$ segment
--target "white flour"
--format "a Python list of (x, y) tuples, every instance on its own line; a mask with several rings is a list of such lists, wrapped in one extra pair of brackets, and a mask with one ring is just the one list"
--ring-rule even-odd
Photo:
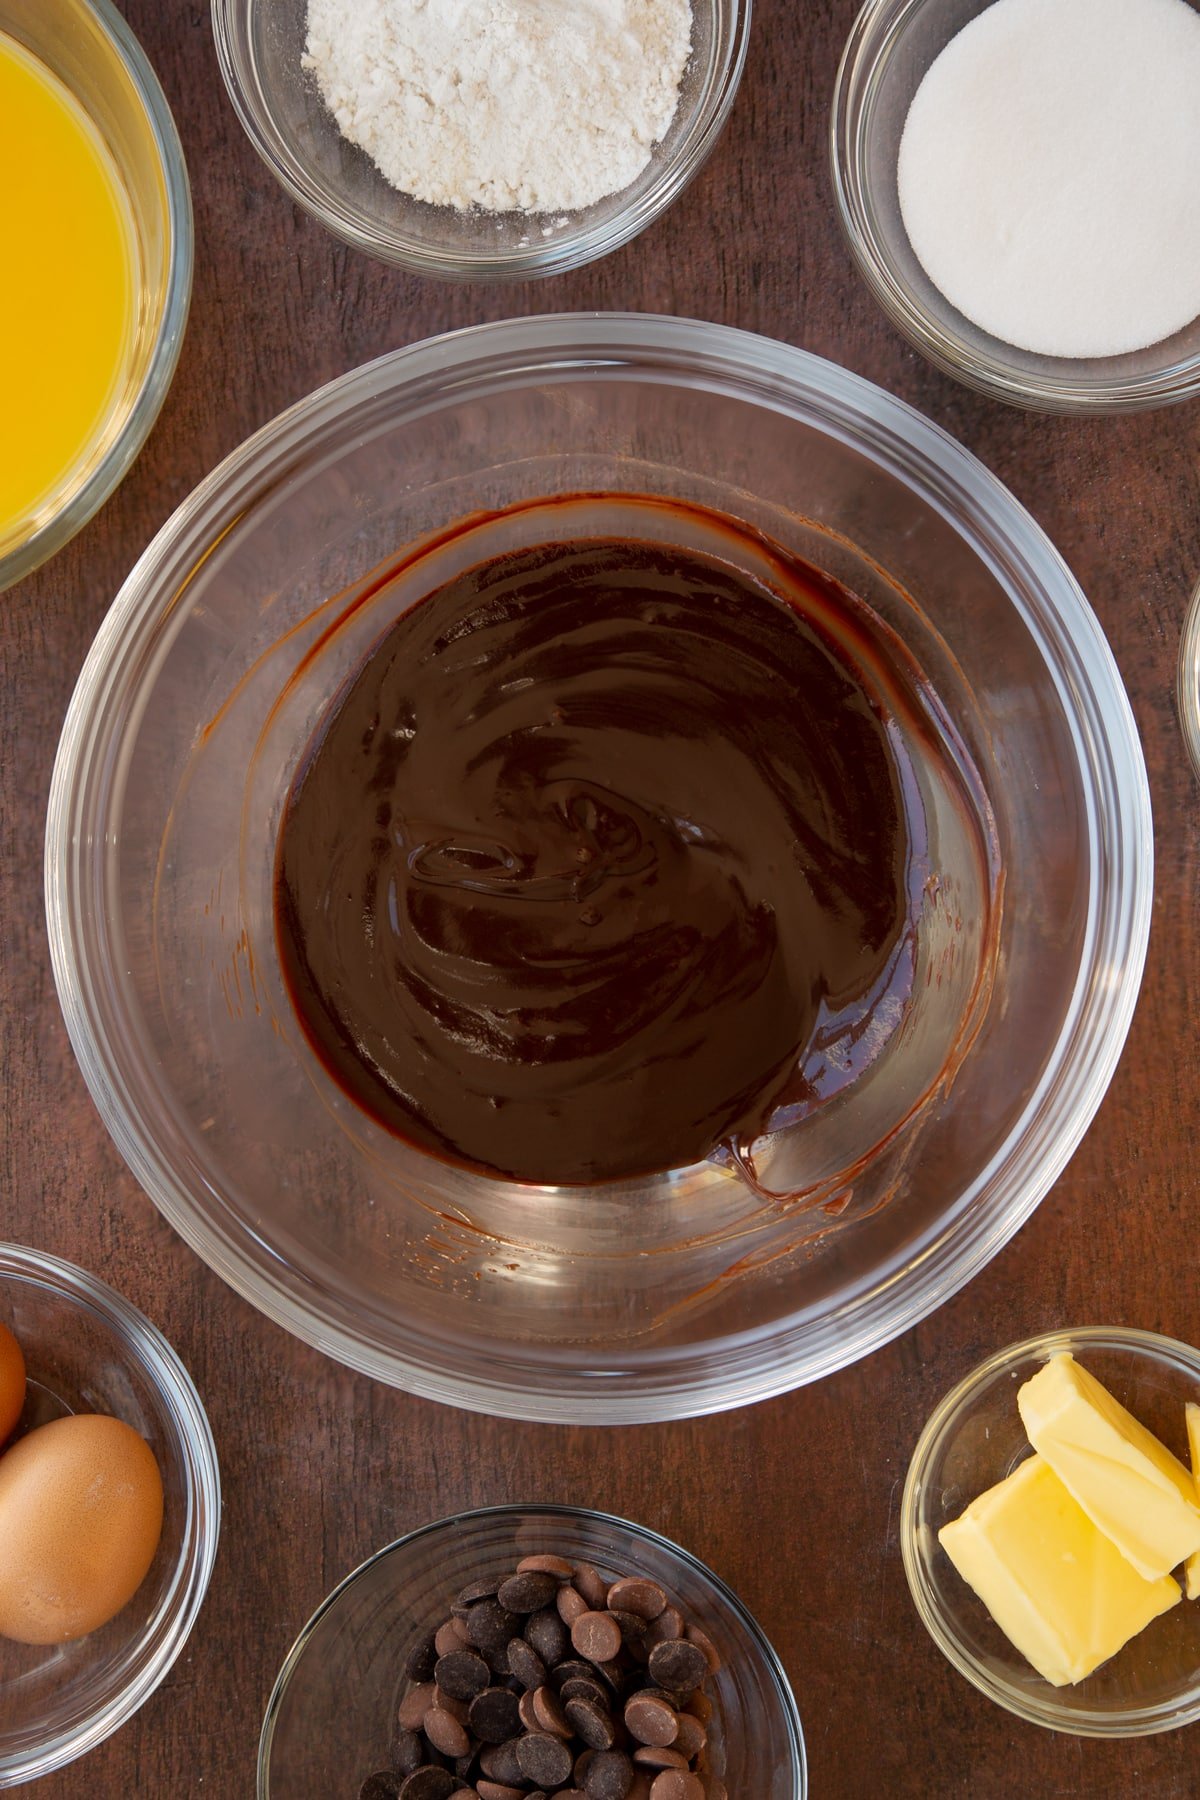
[(462, 209), (476, 205), (495, 212), (577, 210), (626, 187), (642, 172), (675, 113), (691, 38), (691, 0), (309, 0), (306, 65), (345, 138), (365, 150), (392, 186), (421, 200)]

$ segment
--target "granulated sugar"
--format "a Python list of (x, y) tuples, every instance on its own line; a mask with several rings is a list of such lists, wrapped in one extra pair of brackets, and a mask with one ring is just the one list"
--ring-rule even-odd
[(309, 0), (306, 62), (344, 137), (366, 151), (392, 186), (420, 200), (461, 209), (477, 206), (497, 212), (575, 211), (630, 185), (642, 171), (674, 116), (691, 45), (691, 0)]
[(930, 67), (914, 98), (900, 145), (898, 171), (900, 209), (914, 251), (933, 283), (973, 323), (1016, 347), (1064, 357), (1108, 357), (1158, 343), (1200, 316), (1200, 15), (1182, 0), (998, 0), (957, 35)]

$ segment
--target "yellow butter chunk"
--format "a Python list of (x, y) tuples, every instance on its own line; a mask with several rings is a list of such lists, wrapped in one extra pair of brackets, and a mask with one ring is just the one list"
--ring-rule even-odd
[(1055, 1356), (1018, 1391), (1018, 1406), (1029, 1440), (1095, 1524), (1145, 1578), (1159, 1579), (1200, 1549), (1200, 1513), (1195, 1484), (1187, 1468), (1067, 1352)]
[[(1197, 1492), (1197, 1501), (1200, 1505), (1200, 1404), (1188, 1402), (1185, 1408), (1192, 1472)], [(1186, 1591), (1189, 1600), (1200, 1599), (1200, 1550), (1189, 1557), (1185, 1566)]]
[(1122, 1648), (1126, 1642), (1182, 1598), (1173, 1579), (1145, 1580), (1095, 1526), (1041, 1456), (1033, 1455), (1006, 1479), (971, 1503), (961, 1517), (941, 1529), (938, 1541), (1014, 1646), (1048, 1682), (1057, 1687), (1077, 1683)]

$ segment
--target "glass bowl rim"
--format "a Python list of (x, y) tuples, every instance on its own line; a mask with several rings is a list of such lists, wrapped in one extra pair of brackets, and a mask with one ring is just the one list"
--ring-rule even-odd
[(1160, 1366), (1193, 1376), (1200, 1399), (1200, 1351), (1178, 1339), (1137, 1327), (1117, 1326), (1062, 1327), (1029, 1337), (994, 1352), (952, 1387), (929, 1416), (911, 1456), (902, 1496), (899, 1531), (904, 1568), (913, 1603), (931, 1638), (953, 1667), (991, 1701), (1023, 1720), (1066, 1735), (1110, 1739), (1134, 1738), (1181, 1728), (1200, 1720), (1200, 1658), (1189, 1695), (1184, 1701), (1132, 1709), (1117, 1716), (1101, 1708), (1076, 1710), (1058, 1706), (1048, 1685), (1045, 1699), (1032, 1698), (982, 1667), (947, 1631), (937, 1599), (925, 1580), (923, 1562), (916, 1547), (918, 1492), (930, 1461), (956, 1423), (964, 1407), (985, 1387), (1021, 1361), (1065, 1350), (1107, 1349), (1132, 1352)]
[[(733, 328), (652, 314), (552, 314), (475, 326), (405, 347), (349, 372), (295, 404), (234, 451), (172, 515), (135, 565), (99, 629), (68, 709), (52, 778), (46, 830), (46, 913), (55, 977), (72, 1044), (103, 1120), (142, 1185), (181, 1236), (244, 1297), (278, 1324), (364, 1373), (441, 1402), (556, 1422), (629, 1423), (719, 1411), (784, 1392), (856, 1361), (932, 1311), (982, 1268), (1033, 1212), (1074, 1151), (1103, 1096), (1132, 1018), (1150, 930), (1153, 856), (1149, 787), (1132, 712), (1100, 626), (1062, 558), (1016, 498), (950, 435), (884, 390), (807, 352)], [(688, 1352), (639, 1351), (640, 1373), (627, 1380), (571, 1364), (564, 1383), (562, 1349), (503, 1368), (489, 1343), (489, 1378), (435, 1368), (427, 1334), (418, 1347), (383, 1349), (364, 1326), (333, 1315), (301, 1284), (260, 1268), (243, 1229), (198, 1213), (178, 1174), (143, 1133), (129, 1096), (116, 1080), (108, 1033), (79, 952), (83, 919), (75, 885), (93, 828), (79, 818), (80, 786), (166, 603), (176, 611), (186, 578), (224, 527), (253, 508), (254, 498), (360, 407), (402, 390), (414, 407), (513, 384), (637, 373), (649, 366), (657, 379), (700, 386), (839, 431), (941, 514), (995, 573), (999, 567), (1035, 611), (1013, 597), (1062, 694), (1090, 801), (1093, 860), (1105, 864), (1104, 906), (1091, 891), (1087, 940), (1072, 1003), (1045, 1071), (996, 1156), (975, 1178), (921, 1256), (918, 1282), (898, 1298), (884, 1278), (821, 1315), (818, 1336), (798, 1316), (772, 1331), (768, 1356), (753, 1332), (719, 1339), (729, 1366), (722, 1383), (687, 1376)], [(995, 1179), (1003, 1171), (1004, 1197), (964, 1224), (965, 1201)], [(1091, 981), (1100, 959), (1121, 971), (1115, 984)], [(756, 1350), (753, 1368), (735, 1368), (736, 1355)]]
[(211, 16), (218, 63), (233, 110), (255, 151), (288, 196), (336, 238), (369, 256), (429, 277), (454, 281), (517, 281), (566, 273), (617, 250), (650, 226), (679, 196), (704, 165), (722, 134), (740, 85), (748, 50), (754, 0), (711, 0), (715, 13), (725, 15), (731, 26), (729, 50), (723, 64), (715, 67), (712, 89), (697, 110), (677, 151), (660, 163), (649, 186), (635, 200), (616, 207), (608, 218), (587, 227), (571, 226), (545, 242), (498, 253), (431, 249), (400, 231), (390, 234), (365, 228), (332, 189), (314, 179), (278, 125), (268, 92), (254, 76), (245, 42), (250, 18), (262, 0), (212, 0)]
[(863, 127), (882, 62), (889, 56), (899, 30), (933, 0), (865, 0), (850, 30), (835, 77), (828, 140), (836, 208), (843, 235), (866, 286), (894, 327), (935, 366), (971, 389), (1014, 406), (1050, 414), (1111, 414), (1151, 409), (1188, 400), (1200, 391), (1200, 350), (1172, 364), (1135, 378), (1071, 378), (1040, 373), (1035, 366), (1017, 369), (1012, 362), (1033, 354), (1007, 346), (1007, 362), (967, 342), (950, 321), (950, 302), (944, 314), (929, 310), (900, 276), (875, 225), (863, 153)]
[(322, 1620), (347, 1590), (382, 1561), (452, 1527), (480, 1525), (488, 1521), (510, 1518), (516, 1522), (534, 1515), (571, 1520), (583, 1520), (629, 1533), (697, 1573), (714, 1591), (718, 1599), (732, 1611), (755, 1644), (779, 1698), (792, 1741), (793, 1773), (797, 1781), (796, 1800), (804, 1800), (808, 1788), (806, 1743), (800, 1713), (789, 1678), (776, 1651), (760, 1625), (732, 1588), (692, 1552), (650, 1527), (601, 1510), (558, 1503), (509, 1503), (464, 1509), (418, 1527), (377, 1550), (344, 1576), (314, 1610), (286, 1654), (269, 1697), (260, 1734), (257, 1767), (257, 1800), (270, 1800), (269, 1761), (277, 1717), (290, 1682)]
[(106, 503), (129, 471), (154, 426), (172, 382), (181, 352), (190, 308), (194, 261), (194, 224), (189, 179), (178, 130), (159, 80), (142, 46), (112, 0), (83, 0), (83, 8), (93, 15), (125, 69), (150, 125), (165, 190), (169, 237), (168, 280), (153, 347), (138, 396), (114, 442), (75, 495), (34, 532), (0, 557), (0, 596), (56, 554)]
[(1198, 583), (1189, 602), (1181, 635), (1177, 680), (1177, 705), (1185, 743), (1195, 775), (1200, 781), (1200, 583)]
[(49, 1253), (8, 1241), (0, 1243), (0, 1286), (7, 1280), (43, 1289), (97, 1317), (117, 1337), (127, 1358), (136, 1363), (175, 1427), (181, 1444), (186, 1507), (182, 1540), (169, 1595), (157, 1630), (158, 1644), (152, 1657), (128, 1682), (75, 1725), (52, 1736), (35, 1750), (9, 1756), (0, 1747), (0, 1787), (37, 1778), (66, 1765), (93, 1749), (126, 1723), (161, 1684), (188, 1640), (207, 1593), (217, 1553), (221, 1520), (221, 1485), (216, 1445), (203, 1403), (182, 1360), (161, 1331), (129, 1300), (85, 1269)]

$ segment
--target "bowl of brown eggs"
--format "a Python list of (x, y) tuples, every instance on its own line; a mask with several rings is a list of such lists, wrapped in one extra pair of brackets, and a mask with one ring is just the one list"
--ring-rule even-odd
[(202, 1404), (185, 1368), (157, 1329), (129, 1303), (86, 1272), (36, 1250), (0, 1243), (0, 1787), (16, 1786), (64, 1765), (101, 1742), (132, 1715), (166, 1675), (190, 1633), (211, 1576), (219, 1532), (220, 1492), (216, 1450)]

